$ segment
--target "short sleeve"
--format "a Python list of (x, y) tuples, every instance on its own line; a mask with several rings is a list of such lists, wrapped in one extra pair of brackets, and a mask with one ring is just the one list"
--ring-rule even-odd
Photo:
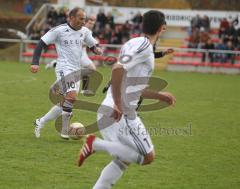
[(137, 45), (131, 44), (125, 44), (122, 48), (120, 52), (119, 60), (118, 64), (122, 65), (125, 70), (128, 70), (137, 65), (148, 61), (152, 53), (151, 46), (151, 45), (148, 40), (146, 42), (146, 40), (140, 44), (135, 44)]
[(58, 30), (54, 28), (50, 30), (46, 33), (46, 34), (41, 37), (41, 40), (47, 45), (55, 43), (56, 40), (58, 35)]

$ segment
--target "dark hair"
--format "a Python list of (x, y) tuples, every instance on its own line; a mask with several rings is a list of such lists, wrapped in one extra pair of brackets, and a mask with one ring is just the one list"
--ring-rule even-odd
[(147, 34), (152, 35), (156, 34), (159, 29), (162, 25), (166, 25), (165, 16), (162, 12), (155, 10), (151, 10), (145, 13), (144, 12), (143, 19), (143, 33)]
[(80, 10), (84, 12), (84, 10), (83, 9), (79, 7), (76, 7), (74, 8), (70, 11), (68, 15), (69, 17), (74, 16), (76, 16), (77, 12)]

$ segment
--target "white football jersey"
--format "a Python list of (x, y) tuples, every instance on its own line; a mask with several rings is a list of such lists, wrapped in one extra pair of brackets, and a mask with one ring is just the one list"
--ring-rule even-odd
[[(150, 77), (151, 77), (154, 67), (154, 58), (153, 47), (150, 42), (148, 38), (144, 37), (138, 37), (130, 40), (123, 45), (120, 52), (119, 59), (119, 64), (121, 64), (125, 70), (125, 73), (123, 77), (122, 88), (122, 108), (123, 114), (127, 115), (130, 117), (136, 115), (136, 108), (142, 92), (144, 88), (146, 88)], [(110, 87), (106, 98), (112, 98), (112, 91)]]
[(58, 56), (56, 70), (61, 70), (66, 69), (75, 71), (76, 70), (80, 69), (81, 65), (81, 60), (83, 44), (84, 43), (90, 48), (97, 44), (97, 41), (93, 38), (92, 33), (88, 28), (84, 27), (83, 27), (79, 30), (74, 30), (70, 25), (66, 23), (53, 28), (49, 31), (41, 38), (44, 42), (47, 45), (51, 44), (55, 44)]

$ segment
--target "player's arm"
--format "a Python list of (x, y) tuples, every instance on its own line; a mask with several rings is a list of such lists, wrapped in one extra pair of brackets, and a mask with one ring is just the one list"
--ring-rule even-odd
[(171, 93), (167, 92), (159, 92), (147, 89), (143, 90), (141, 97), (142, 96), (144, 98), (149, 99), (153, 99), (167, 102), (170, 105), (174, 105), (176, 102), (176, 98)]
[(47, 47), (47, 45), (45, 44), (43, 40), (40, 40), (35, 49), (33, 55), (33, 57), (31, 65), (31, 72), (34, 73), (38, 72), (39, 68), (39, 62), (42, 50), (42, 49)]
[(48, 45), (55, 42), (56, 39), (58, 34), (58, 30), (55, 28), (54, 28), (49, 31), (43, 36), (41, 38), (38, 44), (37, 45), (36, 49), (34, 51), (33, 57), (31, 65), (31, 72), (34, 73), (38, 72), (39, 68), (39, 62), (42, 50), (42, 49), (47, 47), (47, 45)]
[(93, 47), (89, 48), (92, 52), (98, 55), (100, 55), (104, 52), (102, 50), (99, 46), (99, 44), (94, 45)]
[(124, 71), (124, 69), (122, 65), (120, 64), (114, 64), (112, 70), (112, 77), (111, 82), (112, 92), (114, 103), (114, 110), (113, 115), (112, 115), (115, 120), (118, 121), (120, 120), (122, 115), (121, 104), (121, 92), (122, 82)]
[(154, 52), (154, 57), (157, 58), (161, 58), (165, 56), (166, 55), (168, 55), (174, 52), (174, 50), (170, 48), (171, 49), (164, 50), (166, 51)]
[(86, 38), (85, 36), (84, 41), (92, 52), (98, 55), (101, 55), (103, 53), (101, 48), (100, 48), (98, 43), (97, 41), (93, 36), (91, 31), (87, 29)]

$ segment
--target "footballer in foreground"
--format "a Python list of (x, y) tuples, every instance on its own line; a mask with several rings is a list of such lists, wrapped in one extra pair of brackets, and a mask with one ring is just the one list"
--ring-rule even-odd
[[(86, 141), (81, 150), (78, 161), (78, 166), (82, 166), (86, 159), (95, 152), (104, 151), (113, 157), (113, 160), (103, 169), (99, 178), (93, 188), (94, 189), (110, 189), (121, 177), (131, 163), (136, 163), (140, 165), (146, 165), (152, 163), (155, 158), (155, 150), (151, 138), (136, 111), (137, 103), (139, 101), (140, 97), (164, 101), (171, 105), (175, 105), (175, 98), (170, 92), (161, 92), (149, 90), (146, 89), (148, 81), (151, 76), (154, 69), (154, 55), (153, 48), (163, 30), (166, 23), (164, 14), (160, 11), (152, 10), (145, 13), (143, 17), (143, 36), (131, 39), (122, 46), (120, 53), (119, 62), (114, 65), (112, 69), (112, 74), (111, 85), (108, 90), (107, 94), (98, 111), (98, 126), (103, 139), (99, 138), (92, 134), (87, 136)], [(120, 132), (124, 130), (125, 132)]]

